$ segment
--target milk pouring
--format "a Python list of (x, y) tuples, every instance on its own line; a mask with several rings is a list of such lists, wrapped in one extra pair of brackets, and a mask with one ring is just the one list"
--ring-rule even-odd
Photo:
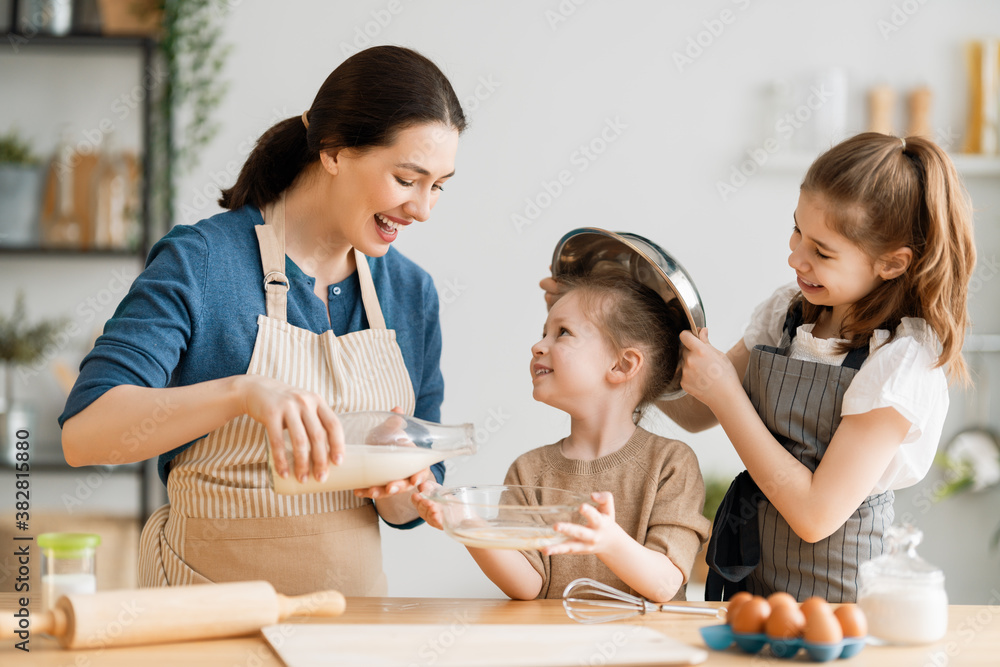
[[(290, 495), (384, 486), (390, 482), (406, 478), (434, 464), (454, 456), (473, 454), (476, 448), (472, 424), (442, 425), (386, 411), (363, 411), (337, 414), (345, 434), (345, 449), (342, 463), (338, 465), (329, 464), (327, 480), (320, 482), (311, 475), (302, 483), (291, 474), (284, 479), (275, 473), (273, 458), (269, 449), (269, 472), (272, 486), (276, 493)], [(287, 432), (284, 432), (284, 443), (286, 458), (291, 469), (293, 459), (291, 443)]]

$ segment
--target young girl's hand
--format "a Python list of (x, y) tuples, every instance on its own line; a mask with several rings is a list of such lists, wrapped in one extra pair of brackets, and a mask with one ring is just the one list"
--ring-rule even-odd
[(727, 355), (712, 346), (709, 341), (707, 328), (702, 328), (697, 337), (689, 331), (681, 332), (680, 341), (682, 345), (681, 384), (682, 389), (706, 405), (714, 409), (714, 404), (725, 400), (728, 392), (736, 391), (743, 394), (742, 383), (732, 363)]
[(571, 538), (565, 542), (545, 548), (543, 552), (548, 555), (565, 554), (598, 554), (610, 551), (614, 544), (625, 534), (616, 522), (612, 493), (602, 492), (591, 494), (598, 506), (585, 505), (581, 506), (581, 513), (587, 521), (587, 526), (569, 523), (560, 523), (555, 525), (555, 530)]
[(416, 490), (411, 496), (411, 502), (417, 510), (420, 517), (429, 525), (440, 530), (443, 529), (443, 518), (440, 506), (422, 495), (425, 493), (429, 494), (440, 486), (435, 481), (426, 481), (418, 486)]

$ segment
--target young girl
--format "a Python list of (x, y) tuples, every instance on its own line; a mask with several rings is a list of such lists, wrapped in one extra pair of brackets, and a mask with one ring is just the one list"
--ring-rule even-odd
[(800, 600), (815, 595), (840, 603), (857, 599), (859, 564), (883, 552), (883, 533), (893, 521), (893, 490), (915, 484), (926, 474), (933, 459), (948, 406), (946, 367), (952, 379), (967, 379), (961, 351), (967, 319), (967, 289), (975, 259), (969, 202), (950, 159), (937, 145), (920, 137), (899, 138), (868, 132), (842, 142), (818, 158), (805, 175), (795, 213), (788, 261), (797, 283), (783, 287), (756, 309), (742, 339), (725, 355), (711, 346), (706, 332), (683, 334), (682, 386), (690, 395), (659, 406), (689, 431), (720, 423), (747, 468), (734, 482), (718, 514), (707, 555), (711, 567), (706, 599), (729, 598), (737, 589), (763, 595), (785, 590)]
[[(597, 507), (582, 506), (587, 525), (557, 524), (556, 529), (571, 539), (538, 552), (468, 549), (486, 575), (512, 599), (560, 598), (567, 583), (579, 577), (590, 577), (657, 601), (684, 599), (684, 586), (696, 555), (707, 537), (709, 523), (703, 515), (704, 487), (696, 457), (686, 444), (654, 435), (635, 425), (636, 412), (660, 395), (674, 374), (677, 362), (676, 334), (663, 301), (654, 291), (626, 278), (591, 277), (568, 280), (563, 296), (550, 309), (541, 340), (532, 347), (531, 371), (534, 398), (571, 415), (571, 434), (559, 442), (527, 452), (514, 461), (507, 474), (505, 484), (551, 487), (593, 494)], [(412, 498), (422, 517), (435, 527), (441, 528), (440, 509), (416, 493)], [(435, 486), (428, 481), (419, 490), (428, 492)]]

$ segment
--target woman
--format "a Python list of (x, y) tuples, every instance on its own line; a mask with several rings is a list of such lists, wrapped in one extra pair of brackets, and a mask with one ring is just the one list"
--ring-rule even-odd
[[(191, 226), (177, 226), (153, 247), (144, 269), (85, 361), (61, 419), (65, 459), (73, 466), (142, 461), (157, 455), (170, 502), (150, 516), (141, 537), (139, 575), (141, 587), (264, 578), (286, 595), (333, 588), (349, 595), (385, 594), (377, 517), (404, 529), (420, 521), (405, 492), (431, 476), (430, 469), (380, 488), (293, 496), (275, 495), (267, 480), (267, 447), (271, 447), (278, 474), (323, 479), (344, 450), (336, 412), (395, 409), (437, 422), (444, 388), (439, 366), (441, 344), (437, 295), (429, 275), (389, 246), (413, 222), (426, 220), (454, 166), (458, 137), (466, 125), (462, 109), (448, 80), (432, 62), (411, 50), (388, 46), (369, 49), (350, 57), (327, 78), (307, 112), (271, 127), (260, 139), (233, 186), (219, 200), (228, 211)], [(283, 429), (293, 444), (293, 462), (285, 459)]]

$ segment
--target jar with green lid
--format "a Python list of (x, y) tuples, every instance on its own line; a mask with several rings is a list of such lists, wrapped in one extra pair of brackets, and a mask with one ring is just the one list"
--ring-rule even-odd
[(37, 541), (42, 555), (41, 585), (43, 610), (52, 609), (59, 598), (65, 594), (96, 593), (96, 549), (100, 542), (100, 535), (85, 533), (45, 533), (38, 536)]

